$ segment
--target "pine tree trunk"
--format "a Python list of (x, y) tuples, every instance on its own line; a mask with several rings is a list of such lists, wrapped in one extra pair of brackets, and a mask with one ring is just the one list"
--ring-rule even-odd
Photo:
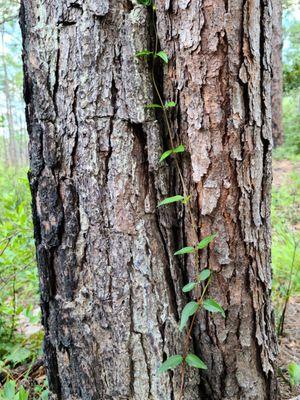
[(271, 16), (269, 2), (249, 0), (232, 2), (200, 0), (157, 1), (157, 21), (149, 9), (128, 0), (62, 2), (22, 0), (20, 21), (23, 33), (25, 83), (24, 93), (30, 142), (30, 176), (45, 339), (45, 356), (52, 399), (101, 399), (166, 400), (179, 399), (180, 372), (158, 375), (157, 369), (165, 357), (182, 352), (184, 336), (178, 332), (178, 323), (182, 309), (187, 300), (180, 289), (193, 275), (190, 258), (181, 260), (173, 257), (174, 251), (188, 244), (192, 233), (182, 206), (157, 208), (158, 200), (182, 191), (173, 163), (159, 163), (159, 155), (170, 146), (161, 113), (145, 109), (145, 105), (154, 102), (148, 61), (132, 57), (136, 52), (153, 46), (152, 21), (157, 25), (160, 45), (169, 55), (169, 65), (155, 70), (165, 100), (175, 100), (178, 106), (171, 116), (175, 144), (184, 143), (188, 151), (179, 161), (192, 197), (191, 202), (199, 226), (199, 238), (215, 232), (219, 234), (213, 245), (201, 256), (201, 268), (207, 266), (215, 272), (209, 293), (222, 304), (226, 312), (226, 319), (200, 314), (193, 335), (193, 350), (208, 363), (208, 372), (191, 369), (186, 378), (185, 400), (276, 399), (274, 368), (275, 342), (270, 300), (270, 242), (271, 132), (270, 60)]
[(282, 118), (282, 103), (283, 91), (282, 68), (282, 0), (272, 0), (273, 16), (273, 29), (272, 52), (272, 68), (273, 72), (272, 83), (272, 125), (274, 146), (276, 147), (284, 143), (284, 136)]

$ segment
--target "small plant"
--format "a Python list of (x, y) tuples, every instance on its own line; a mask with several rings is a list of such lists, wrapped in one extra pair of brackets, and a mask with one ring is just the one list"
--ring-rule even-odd
[[(189, 301), (182, 310), (179, 328), (180, 332), (185, 331), (185, 336), (183, 350), (182, 354), (170, 355), (161, 365), (158, 372), (162, 373), (180, 366), (181, 376), (180, 398), (184, 398), (185, 376), (186, 366), (201, 369), (207, 369), (207, 365), (197, 355), (190, 353), (191, 341), (191, 337), (197, 314), (203, 309), (211, 313), (218, 313), (225, 318), (225, 313), (222, 307), (215, 299), (207, 298), (205, 296), (212, 279), (212, 271), (206, 268), (200, 271), (199, 252), (207, 247), (214, 239), (218, 235), (214, 234), (203, 238), (199, 242), (189, 244), (175, 252), (174, 256), (183, 256), (188, 254), (193, 256), (194, 276), (193, 281), (186, 283), (181, 290), (185, 293), (193, 292), (193, 300)], [(159, 161), (163, 162), (171, 156), (173, 156), (184, 194), (177, 194), (170, 197), (166, 198), (159, 202), (158, 207), (165, 206), (175, 203), (179, 203), (186, 208), (192, 229), (194, 238), (198, 238), (198, 230), (192, 212), (190, 205), (191, 194), (187, 190), (178, 160), (177, 155), (185, 151), (185, 146), (181, 143), (175, 144), (173, 138), (168, 112), (177, 105), (175, 101), (163, 101), (154, 72), (156, 62), (161, 61), (165, 64), (168, 64), (169, 58), (166, 52), (159, 49), (158, 37), (156, 29), (155, 18), (155, 14), (156, 8), (153, 0), (138, 0), (138, 3), (144, 6), (152, 8), (152, 19), (155, 36), (155, 45), (153, 50), (143, 49), (134, 55), (138, 58), (152, 58), (152, 82), (155, 93), (158, 99), (158, 103), (153, 103), (145, 105), (145, 109), (161, 110), (163, 113), (171, 148), (166, 150), (161, 156)]]
[(293, 362), (288, 365), (288, 369), (290, 380), (290, 382), (291, 386), (295, 386), (300, 385), (300, 364), (298, 364), (294, 362)]
[(17, 390), (16, 383), (14, 380), (9, 380), (4, 384), (3, 389), (0, 390), (0, 400), (28, 400), (29, 396), (29, 393), (25, 390), (23, 386), (20, 386)]

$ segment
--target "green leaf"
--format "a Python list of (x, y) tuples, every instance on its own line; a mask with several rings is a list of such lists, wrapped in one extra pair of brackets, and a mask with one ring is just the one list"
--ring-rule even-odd
[(197, 356), (193, 354), (189, 353), (191, 354), (188, 354), (185, 360), (186, 362), (189, 366), (201, 369), (205, 369), (206, 371), (207, 367), (206, 364)]
[(19, 348), (14, 351), (6, 357), (6, 360), (13, 362), (15, 364), (25, 361), (26, 359), (30, 357), (31, 353), (28, 349), (24, 348)]
[(49, 396), (49, 391), (50, 390), (46, 389), (41, 393), (40, 398), (42, 400), (48, 400)]
[(170, 101), (169, 101), (165, 103), (165, 107), (166, 109), (176, 107), (176, 102)]
[(208, 311), (213, 313), (217, 313), (217, 312), (221, 313), (221, 314), (225, 319), (225, 313), (223, 308), (215, 300), (211, 299), (205, 299), (203, 303), (203, 307)]
[(161, 105), (157, 104), (149, 104), (144, 107), (148, 109), (158, 108), (162, 109), (163, 107)]
[(184, 152), (185, 150), (184, 144), (183, 146), (182, 144), (177, 147), (169, 150), (168, 150), (162, 154), (162, 155), (159, 161), (162, 161), (171, 155), (171, 154), (176, 153)]
[(28, 400), (29, 395), (27, 391), (25, 390), (23, 386), (21, 386), (18, 392), (18, 396), (17, 399), (20, 400)]
[(167, 65), (168, 61), (168, 55), (163, 51), (159, 51), (157, 54), (156, 52), (156, 56), (161, 58)]
[(15, 392), (16, 382), (12, 380), (10, 380), (5, 383), (3, 387), (3, 391), (4, 399), (9, 400), (14, 400), (15, 396)]
[(174, 151), (172, 152), (176, 153), (180, 153), (185, 151), (185, 148), (183, 144), (180, 145), (172, 150)]
[(186, 324), (190, 316), (191, 316), (198, 310), (199, 306), (198, 302), (192, 301), (188, 303), (187, 303), (183, 309), (181, 317), (180, 325), (179, 330), (182, 331)]
[(168, 150), (164, 152), (160, 158), (159, 162), (160, 160), (160, 162), (167, 158), (168, 157), (173, 153), (173, 152), (172, 148), (171, 150)]
[(153, 52), (148, 50), (143, 50), (141, 51), (136, 53), (135, 56), (138, 57), (143, 57), (148, 56), (153, 54)]
[(209, 243), (214, 240), (214, 239), (217, 235), (215, 233), (214, 235), (208, 236), (201, 240), (199, 244), (198, 242), (198, 246), (197, 244), (198, 249), (202, 249), (208, 246)]
[(294, 362), (293, 362), (288, 365), (288, 369), (290, 377), (290, 381), (293, 387), (300, 384), (300, 364), (298, 364)]
[(185, 197), (184, 198), (182, 202), (185, 206), (186, 205), (190, 199), (191, 197), (191, 195), (189, 195)]
[(210, 277), (211, 273), (212, 272), (208, 269), (204, 269), (203, 272), (202, 270), (198, 276), (198, 281), (201, 282), (199, 281), (204, 281)]
[(172, 369), (176, 367), (182, 363), (183, 359), (184, 358), (180, 355), (173, 355), (175, 356), (171, 356), (164, 362), (162, 364), (158, 370), (159, 373), (161, 373), (165, 372), (170, 369)]
[(181, 255), (186, 254), (193, 253), (195, 252), (195, 248), (193, 247), (185, 247), (175, 252), (174, 255)]
[(152, 0), (137, 0), (138, 4), (145, 5), (143, 6), (148, 6), (152, 4)]
[(198, 283), (192, 282), (189, 283), (182, 288), (182, 291), (186, 293), (187, 292), (188, 292), (194, 289), (197, 284)]
[(181, 201), (181, 203), (184, 199), (184, 197), (180, 195), (175, 195), (177, 196), (173, 196), (165, 199), (158, 204), (158, 207), (164, 205), (172, 203)]

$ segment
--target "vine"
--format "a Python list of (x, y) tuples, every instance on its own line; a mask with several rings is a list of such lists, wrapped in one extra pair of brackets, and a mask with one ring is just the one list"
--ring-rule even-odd
[[(201, 358), (190, 352), (193, 328), (195, 323), (197, 314), (202, 308), (211, 313), (220, 313), (225, 319), (225, 313), (221, 305), (213, 299), (205, 298), (206, 293), (212, 278), (212, 273), (210, 269), (206, 268), (199, 272), (199, 251), (207, 247), (214, 240), (217, 235), (215, 234), (205, 237), (198, 243), (198, 232), (196, 223), (192, 213), (190, 202), (191, 195), (188, 192), (176, 154), (185, 152), (185, 146), (182, 144), (175, 145), (173, 138), (171, 125), (168, 113), (169, 109), (176, 107), (178, 105), (173, 101), (168, 101), (164, 102), (157, 83), (155, 75), (155, 64), (157, 60), (161, 60), (164, 64), (168, 64), (169, 60), (167, 53), (163, 50), (159, 50), (159, 43), (155, 20), (156, 7), (153, 0), (136, 0), (139, 4), (152, 9), (152, 19), (155, 38), (155, 42), (153, 52), (145, 48), (134, 55), (139, 58), (152, 58), (152, 63), (151, 78), (153, 87), (159, 103), (147, 104), (145, 108), (162, 110), (171, 147), (162, 154), (159, 161), (162, 162), (173, 155), (177, 172), (179, 177), (183, 192), (182, 195), (177, 194), (171, 197), (166, 198), (159, 203), (158, 207), (164, 206), (173, 203), (181, 202), (186, 209), (191, 225), (195, 241), (193, 244), (182, 248), (175, 252), (173, 256), (180, 256), (188, 254), (193, 254), (194, 280), (186, 284), (182, 289), (185, 294), (194, 290), (194, 299), (186, 304), (182, 311), (179, 328), (181, 333), (186, 328), (186, 332), (183, 344), (183, 354), (172, 355), (163, 362), (158, 370), (159, 374), (180, 366), (181, 381), (180, 390), (180, 400), (184, 399), (185, 379), (186, 366), (207, 370), (207, 366)], [(191, 323), (187, 325), (191, 317)]]

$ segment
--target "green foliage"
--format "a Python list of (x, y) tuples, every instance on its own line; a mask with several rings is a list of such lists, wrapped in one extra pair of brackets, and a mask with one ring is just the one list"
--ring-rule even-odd
[(168, 56), (164, 51), (160, 51), (154, 56), (159, 57), (164, 61), (164, 63), (168, 64)]
[(165, 151), (160, 158), (160, 162), (164, 160), (172, 154), (174, 154), (181, 153), (185, 151), (185, 149), (184, 145), (181, 144), (175, 148)]
[(276, 303), (286, 296), (288, 280), (294, 258), (294, 265), (292, 279), (292, 294), (300, 295), (300, 232), (297, 228), (300, 223), (300, 175), (296, 172), (291, 172), (285, 179), (280, 187), (274, 187), (272, 194), (272, 206), (271, 210), (272, 222), (272, 256), (273, 278), (273, 296)]
[[(11, 369), (25, 363), (33, 361), (41, 354), (41, 346), (43, 334), (39, 327), (40, 318), (39, 311), (39, 298), (38, 283), (33, 236), (33, 229), (31, 217), (30, 192), (25, 169), (11, 170), (0, 165), (0, 189), (1, 193), (0, 200), (0, 285), (0, 372), (9, 376)], [(0, 392), (0, 399), (26, 399), (28, 394), (22, 386), (18, 386), (14, 381), (8, 380)], [(31, 325), (36, 325), (36, 330), (25, 331)]]
[[(139, 57), (152, 56), (152, 81), (156, 96), (159, 100), (160, 104), (148, 104), (145, 108), (154, 109), (163, 109), (167, 129), (170, 141), (173, 148), (172, 132), (167, 110), (176, 107), (175, 101), (166, 101), (164, 104), (155, 76), (155, 59), (160, 58), (166, 65), (169, 60), (168, 56), (164, 50), (157, 52), (158, 44), (158, 38), (154, 20), (153, 18), (153, 30), (156, 36), (155, 41), (155, 49), (154, 53), (147, 50), (143, 50), (135, 55)], [(193, 328), (195, 318), (193, 318), (190, 328), (186, 336), (185, 343), (185, 353), (183, 356), (179, 355), (175, 355), (168, 358), (159, 368), (159, 372), (163, 372), (176, 367), (184, 361), (181, 370), (181, 380), (182, 382), (180, 394), (180, 398), (183, 398), (184, 393), (184, 377), (186, 364), (193, 367), (201, 369), (207, 369), (206, 365), (200, 358), (193, 354), (187, 354), (190, 346), (190, 334)], [(200, 288), (202, 282), (210, 278), (211, 273), (209, 269), (205, 269), (198, 274), (199, 262), (199, 254), (198, 250), (201, 250), (208, 246), (214, 239), (217, 235), (211, 235), (202, 239), (198, 244), (194, 243), (193, 246), (186, 246), (176, 251), (174, 254), (176, 256), (194, 253), (194, 271), (197, 278), (197, 282), (190, 282), (181, 289), (185, 293), (191, 292), (195, 287)], [(197, 295), (197, 301), (193, 300), (187, 303), (182, 311), (179, 329), (181, 332), (185, 327), (190, 317), (194, 315), (201, 307), (201, 305), (209, 311), (214, 312), (219, 312), (225, 317), (224, 309), (218, 303), (213, 300), (203, 300), (206, 290), (211, 280), (208, 280), (203, 289)], [(178, 162), (176, 162), (176, 169), (179, 175), (184, 195), (177, 195), (166, 198), (159, 203), (157, 207), (174, 203), (179, 202), (187, 209), (187, 214), (190, 219), (191, 225), (194, 231), (195, 237), (197, 237), (198, 233), (192, 211), (189, 203), (191, 195), (187, 194), (187, 190), (183, 181), (183, 176)], [(160, 157), (160, 162), (175, 154), (185, 152), (185, 145), (181, 144), (174, 148), (166, 150)], [(139, 2), (147, 6), (146, 0)], [(154, 3), (152, 3), (154, 12), (156, 9)]]
[(223, 309), (215, 300), (211, 299), (207, 299), (203, 301), (203, 305), (204, 309), (205, 309), (210, 312), (215, 313), (221, 313), (224, 319), (225, 317), (225, 313)]
[(284, 319), (286, 307), (290, 297), (296, 295), (300, 295), (300, 232), (298, 228), (300, 223), (300, 175), (296, 172), (292, 172), (285, 177), (280, 186), (273, 187), (272, 206), (271, 212), (272, 218), (272, 267), (273, 271), (272, 290), (272, 295), (276, 313), (277, 330), (278, 334), (283, 334), (284, 330)]
[(170, 369), (174, 369), (175, 368), (182, 363), (183, 359), (184, 358), (180, 355), (172, 355), (174, 356), (170, 356), (165, 362), (163, 362), (158, 371), (161, 373), (165, 372)]
[(162, 109), (163, 107), (161, 105), (157, 104), (149, 104), (144, 107), (148, 109), (158, 108)]
[(187, 197), (186, 195), (182, 201), (182, 204), (185, 205), (190, 201), (191, 197), (191, 195), (188, 195)]
[(186, 362), (189, 366), (197, 368), (206, 370), (207, 368), (206, 364), (197, 356), (193, 354), (189, 353), (191, 354), (188, 354), (185, 360)]
[(188, 292), (192, 290), (196, 287), (197, 283), (195, 282), (191, 282), (189, 283), (182, 288), (183, 293), (184, 292)]
[(179, 330), (182, 331), (186, 325), (188, 321), (189, 317), (196, 313), (199, 307), (199, 305), (197, 302), (193, 301), (192, 301), (188, 303), (187, 303), (183, 309), (181, 317), (180, 325)]
[(284, 65), (283, 68), (283, 87), (284, 93), (288, 93), (292, 90), (296, 89), (300, 87), (300, 61), (296, 60), (292, 65)]
[(25, 348), (16, 348), (6, 357), (6, 361), (11, 361), (14, 367), (17, 364), (22, 363), (31, 357), (31, 351)]
[(292, 91), (287, 95), (283, 99), (283, 117), (284, 139), (284, 144), (274, 150), (274, 159), (284, 159), (299, 160), (300, 156), (300, 135), (299, 131), (300, 123), (300, 88), (299, 88)]
[(204, 269), (198, 276), (198, 280), (199, 282), (204, 281), (210, 277), (211, 275), (211, 271), (208, 269)]
[(298, 364), (294, 362), (293, 362), (288, 365), (288, 370), (290, 378), (290, 382), (292, 386), (295, 386), (300, 385), (300, 364)]
[(169, 101), (165, 103), (165, 107), (166, 109), (171, 108), (172, 108), (176, 107), (176, 103), (172, 101)]
[(23, 386), (20, 386), (17, 390), (17, 386), (15, 381), (13, 380), (8, 380), (4, 385), (2, 389), (0, 389), (0, 400), (28, 400), (29, 396), (29, 393), (25, 390)]
[(197, 248), (199, 249), (202, 249), (208, 246), (208, 244), (214, 240), (217, 235), (215, 233), (214, 235), (208, 236), (201, 240), (199, 244), (198, 242)]
[(135, 54), (136, 57), (146, 57), (154, 54), (152, 53), (154, 52), (145, 49), (145, 50), (140, 51)]
[(195, 252), (195, 248), (193, 247), (185, 247), (175, 252), (174, 255), (180, 255), (193, 253)]
[(284, 11), (283, 16), (283, 35), (284, 39), (283, 54), (283, 84), (284, 92), (287, 93), (292, 90), (300, 87), (300, 22), (294, 15), (293, 6)]
[(138, 4), (145, 5), (143, 6), (148, 6), (152, 4), (152, 0), (137, 0)]
[(176, 196), (169, 197), (165, 199), (158, 204), (158, 207), (176, 202), (181, 202), (185, 199), (184, 197), (180, 195), (176, 195)]

